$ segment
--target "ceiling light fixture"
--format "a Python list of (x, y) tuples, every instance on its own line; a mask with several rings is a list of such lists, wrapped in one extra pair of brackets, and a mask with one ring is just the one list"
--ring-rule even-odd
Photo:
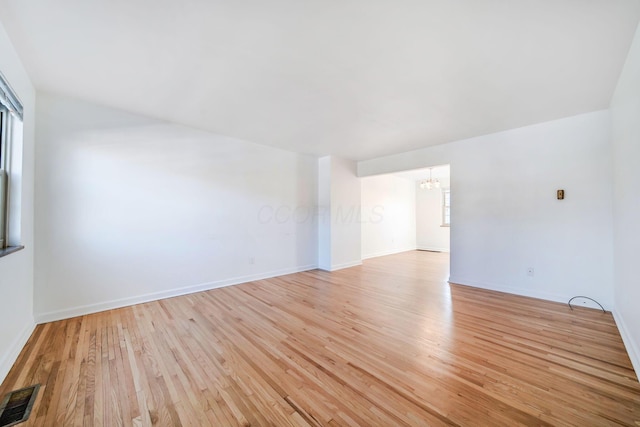
[(440, 181), (437, 179), (432, 179), (432, 168), (429, 168), (430, 176), (428, 180), (425, 180), (421, 181), (419, 185), (421, 189), (425, 189), (430, 190), (434, 188), (440, 188)]

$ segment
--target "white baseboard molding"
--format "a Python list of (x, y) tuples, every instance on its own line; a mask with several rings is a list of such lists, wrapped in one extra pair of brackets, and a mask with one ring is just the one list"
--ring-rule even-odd
[(640, 379), (640, 350), (638, 347), (639, 344), (635, 342), (633, 338), (629, 332), (628, 328), (625, 323), (623, 318), (614, 308), (613, 312), (613, 316), (632, 364), (637, 378)]
[(407, 248), (397, 249), (385, 251), (382, 251), (364, 255), (362, 257), (363, 260), (378, 257), (391, 255), (416, 250), (416, 247), (409, 247)]
[(446, 253), (450, 252), (450, 248), (446, 247), (438, 247), (428, 246), (418, 245), (417, 248), (417, 250), (431, 251), (438, 252), (446, 252)]
[(34, 330), (36, 325), (32, 320), (30, 324), (26, 325), (20, 333), (7, 348), (1, 356), (0, 363), (0, 383), (2, 383), (6, 377)]
[[(448, 281), (451, 283), (463, 285), (490, 290), (539, 299), (556, 302), (564, 303), (566, 304), (574, 295), (565, 295), (550, 293), (534, 289), (517, 288), (484, 283), (459, 277), (451, 276)], [(586, 300), (584, 305), (579, 306), (596, 309), (601, 309), (598, 305), (587, 300)], [(611, 310), (611, 307), (605, 302), (601, 302), (605, 310)]]
[(316, 267), (320, 270), (324, 271), (331, 272), (332, 270), (330, 265), (320, 264)]
[(353, 267), (362, 265), (362, 260), (357, 260), (359, 261), (354, 261), (346, 263), (332, 265), (331, 268), (331, 272), (339, 270)]
[(85, 315), (118, 308), (184, 295), (259, 280), (316, 269), (316, 264), (308, 265), (262, 273), (225, 279), (169, 290), (124, 298), (99, 303), (91, 304), (60, 310), (36, 314), (35, 321), (39, 324)]

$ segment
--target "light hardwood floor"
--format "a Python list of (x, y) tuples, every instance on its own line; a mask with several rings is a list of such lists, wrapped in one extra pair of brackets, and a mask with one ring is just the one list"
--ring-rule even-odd
[(34, 383), (43, 384), (28, 425), (63, 426), (159, 425), (164, 426), (356, 425), (365, 426), (436, 425), (574, 425), (579, 426), (640, 425), (640, 388), (611, 315), (588, 309), (569, 310), (566, 305), (447, 284), (448, 255), (416, 251), (364, 261), (365, 265), (336, 272), (311, 271), (134, 306), (38, 326), (0, 390), (1, 394)]

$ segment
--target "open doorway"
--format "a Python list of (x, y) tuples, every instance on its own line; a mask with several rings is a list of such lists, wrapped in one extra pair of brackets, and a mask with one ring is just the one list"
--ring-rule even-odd
[(365, 259), (418, 249), (439, 252), (450, 252), (451, 207), (450, 165), (441, 165), (433, 167), (362, 178), (362, 258)]
[(451, 202), (450, 177), (450, 169), (449, 165), (433, 167), (430, 173), (432, 185), (424, 185), (429, 183), (428, 178), (416, 180), (416, 249), (440, 252), (450, 252)]

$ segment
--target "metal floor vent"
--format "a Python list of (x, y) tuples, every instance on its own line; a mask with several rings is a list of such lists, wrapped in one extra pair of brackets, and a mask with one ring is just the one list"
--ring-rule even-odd
[(40, 385), (38, 384), (10, 392), (5, 397), (0, 406), (0, 427), (12, 426), (20, 423), (26, 421), (29, 417), (39, 389)]

